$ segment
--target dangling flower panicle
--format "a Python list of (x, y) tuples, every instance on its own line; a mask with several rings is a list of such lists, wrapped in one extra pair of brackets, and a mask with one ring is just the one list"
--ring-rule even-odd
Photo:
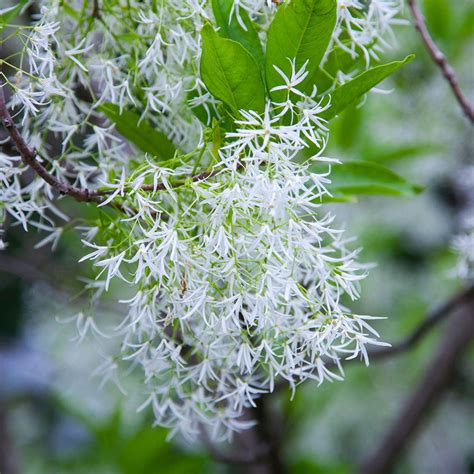
[[(40, 12), (32, 26), (17, 31), (25, 47), (22, 53), (22, 70), (8, 80), (13, 93), (9, 104), (22, 119), (24, 136), (54, 178), (88, 189), (101, 189), (100, 218), (79, 223), (86, 255), (80, 260), (92, 264), (97, 279), (86, 282), (94, 304), (107, 292), (119, 287), (126, 314), (116, 328), (106, 328), (90, 314), (80, 313), (77, 322), (80, 340), (92, 336), (96, 340), (116, 338), (117, 349), (98, 370), (105, 379), (118, 381), (122, 365), (131, 366), (142, 375), (142, 409), (152, 409), (157, 423), (193, 439), (204, 428), (217, 440), (252, 425), (240, 415), (282, 381), (294, 387), (304, 380), (341, 380), (341, 359), (360, 357), (368, 364), (366, 345), (382, 344), (370, 324), (372, 317), (355, 315), (341, 302), (345, 295), (354, 301), (359, 295), (358, 282), (366, 276), (367, 267), (358, 263), (358, 250), (352, 250), (342, 231), (333, 227), (334, 217), (322, 210), (321, 201), (329, 195), (331, 160), (323, 155), (329, 131), (324, 115), (332, 96), (303, 90), (302, 84), (308, 76), (307, 63), (297, 67), (295, 59), (290, 57), (291, 74), (275, 68), (282, 81), (272, 91), (287, 91), (286, 101), (277, 103), (267, 100), (263, 113), (243, 109), (232, 118), (233, 126), (225, 133), (214, 122), (225, 119), (221, 106), (201, 81), (196, 65), (201, 54), (200, 30), (212, 17), (209, 0), (152, 2), (148, 0), (117, 0), (108, 2), (98, 21), (86, 14), (69, 15), (69, 11), (84, 12), (84, 0), (70, 0), (67, 12), (61, 0), (40, 0)], [(329, 89), (366, 68), (391, 41), (391, 26), (398, 23), (399, 2), (384, 0), (365, 2), (338, 0), (336, 28), (321, 68), (336, 49), (363, 60), (353, 70), (340, 70), (330, 80)], [(26, 165), (18, 158), (0, 153), (0, 208), (27, 229), (32, 226), (51, 233), (38, 244), (55, 246), (62, 235), (62, 225), (73, 226), (58, 204), (52, 189), (42, 179), (22, 180)], [(136, 147), (128, 142), (110, 117), (112, 113), (164, 133), (163, 145), (180, 151), (158, 159), (145, 152), (148, 142)], [(245, 31), (247, 15), (258, 22), (263, 39), (279, 3), (265, 0), (235, 0), (228, 20), (235, 18)], [(48, 131), (62, 143), (59, 159), (55, 148), (48, 145)], [(198, 111), (209, 121), (207, 127), (197, 119)]]

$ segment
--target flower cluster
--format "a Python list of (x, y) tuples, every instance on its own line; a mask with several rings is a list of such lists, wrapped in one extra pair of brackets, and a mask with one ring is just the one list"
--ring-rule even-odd
[[(273, 391), (278, 380), (287, 381), (292, 387), (309, 377), (320, 382), (342, 378), (330, 368), (340, 369), (340, 359), (363, 356), (367, 362), (366, 344), (381, 344), (367, 321), (371, 317), (352, 315), (341, 302), (344, 293), (354, 300), (358, 295), (357, 282), (365, 276), (365, 269), (356, 260), (358, 251), (348, 251), (342, 232), (331, 227), (333, 216), (318, 214), (321, 198), (327, 194), (328, 173), (310, 173), (307, 166), (294, 159), (310, 143), (322, 151), (328, 131), (319, 115), (327, 106), (301, 93), (295, 80), (288, 93), (302, 96), (299, 103), (284, 106), (268, 102), (264, 114), (242, 111), (236, 131), (227, 133), (214, 165), (215, 174), (196, 182), (180, 182), (184, 169), (164, 169), (151, 163), (131, 180), (117, 183), (118, 189), (126, 191), (127, 203), (133, 210), (129, 218), (121, 221), (122, 233), (110, 233), (110, 227), (88, 229), (89, 238), (83, 242), (93, 250), (83, 260), (91, 260), (100, 271), (102, 289), (107, 289), (114, 278), (134, 286), (134, 295), (123, 301), (130, 309), (117, 331), (123, 342), (117, 358), (129, 360), (142, 367), (149, 396), (143, 406), (151, 405), (157, 422), (193, 437), (205, 426), (216, 439), (247, 425), (239, 419), (244, 409), (253, 406), (258, 395)], [(166, 183), (159, 188), (142, 190), (145, 182)], [(292, 116), (291, 124), (282, 124), (282, 118)], [(304, 79), (304, 70), (294, 75)], [(320, 155), (313, 160), (325, 161)]]
[[(100, 12), (100, 21), (89, 14), (93, 3), (73, 0), (66, 9), (60, 0), (44, 0), (37, 23), (17, 33), (25, 44), (21, 66), (11, 84), (14, 92), (10, 105), (21, 112), (26, 140), (39, 151), (53, 176), (81, 187), (101, 187), (105, 194), (97, 219), (80, 224), (84, 246), (91, 250), (81, 260), (92, 262), (97, 278), (88, 284), (96, 300), (113, 285), (128, 295), (121, 300), (129, 309), (118, 327), (108, 330), (90, 314), (79, 314), (77, 321), (81, 339), (92, 332), (99, 338), (116, 336), (121, 348), (99, 368), (105, 379), (115, 380), (124, 361), (142, 369), (146, 394), (143, 407), (151, 406), (157, 423), (192, 437), (205, 428), (217, 439), (249, 425), (240, 416), (261, 394), (271, 392), (281, 379), (293, 388), (304, 379), (340, 380), (341, 359), (362, 356), (367, 363), (366, 344), (381, 344), (368, 322), (373, 317), (353, 315), (341, 300), (358, 298), (358, 284), (367, 270), (357, 262), (357, 251), (349, 250), (342, 232), (332, 227), (333, 217), (319, 210), (330, 180), (330, 160), (322, 156), (328, 136), (327, 122), (321, 116), (330, 103), (330, 96), (308, 95), (297, 88), (307, 75), (305, 66), (285, 76), (274, 90), (287, 90), (289, 100), (278, 104), (267, 100), (264, 114), (241, 110), (231, 131), (225, 133), (210, 120), (207, 128), (194, 115), (193, 108), (201, 107), (221, 119), (221, 111), (199, 78), (200, 28), (212, 17), (208, 0), (154, 2), (134, 0), (110, 0)], [(26, 228), (31, 225), (51, 233), (39, 244), (56, 243), (62, 232), (56, 221), (69, 219), (53, 201), (54, 192), (43, 180), (21, 181), (25, 168), (20, 160), (0, 154), (0, 206)], [(385, 43), (399, 7), (392, 1), (374, 0), (369, 3), (339, 1), (337, 25), (326, 61), (338, 49), (363, 57), (365, 68)], [(133, 109), (172, 141), (179, 151), (169, 162), (161, 162), (134, 149), (102, 114), (103, 105), (113, 103), (121, 110)], [(262, 38), (276, 9), (275, 2), (236, 0), (230, 15), (239, 19), (244, 9), (260, 25)], [(358, 72), (356, 68), (337, 72), (333, 85)], [(51, 132), (61, 141), (61, 152), (49, 143)], [(314, 160), (327, 165), (323, 172), (310, 171)], [(301, 159), (302, 150), (314, 150), (311, 160)], [(106, 208), (113, 201), (117, 207)]]

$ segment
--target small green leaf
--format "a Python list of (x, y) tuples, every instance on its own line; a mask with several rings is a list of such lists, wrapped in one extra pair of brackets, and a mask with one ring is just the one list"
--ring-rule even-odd
[(226, 38), (239, 42), (256, 60), (263, 70), (264, 60), (264, 56), (262, 46), (254, 24), (247, 13), (242, 7), (239, 11), (239, 15), (242, 22), (245, 26), (245, 30), (238, 20), (235, 12), (231, 15), (232, 9), (234, 6), (234, 0), (212, 0), (212, 8), (216, 22), (219, 27), (219, 35)]
[[(357, 195), (376, 195), (399, 196), (413, 196), (423, 191), (423, 187), (409, 182), (399, 175), (387, 168), (375, 163), (359, 161), (351, 161), (340, 164), (333, 165), (329, 178), (332, 183), (327, 187), (333, 196), (323, 200), (325, 202), (355, 201)], [(318, 163), (314, 163), (308, 168), (308, 172), (320, 172), (325, 170), (328, 166)]]
[(322, 117), (329, 120), (340, 113), (346, 108), (355, 102), (367, 92), (401, 67), (414, 59), (414, 55), (409, 55), (402, 61), (394, 61), (383, 65), (377, 66), (362, 73), (350, 81), (335, 89), (331, 94), (331, 107), (322, 114)]
[(98, 109), (102, 112), (114, 123), (117, 130), (122, 136), (137, 146), (140, 150), (162, 159), (172, 159), (176, 151), (173, 144), (166, 135), (159, 131), (146, 120), (140, 120), (140, 116), (134, 112), (125, 110), (120, 113), (120, 106), (110, 103), (106, 103), (101, 105)]
[[(300, 86), (302, 91), (311, 92), (319, 65), (328, 47), (336, 20), (336, 0), (294, 0), (280, 6), (269, 29), (268, 36), (266, 58), (266, 77), (269, 90), (284, 83), (282, 78), (273, 66), (277, 66), (287, 76), (291, 76), (291, 66), (289, 60), (296, 59), (295, 64), (297, 71), (308, 61), (307, 69), (308, 75)], [(272, 100), (279, 102), (286, 100), (286, 91), (280, 90), (271, 93)]]
[(4, 12), (0, 14), (0, 31), (2, 31), (5, 27), (9, 25), (14, 18), (19, 14), (24, 7), (28, 4), (29, 0), (19, 0), (17, 4), (9, 8), (4, 9)]
[(210, 25), (205, 25), (202, 31), (203, 47), (201, 62), (201, 77), (207, 88), (214, 96), (222, 101), (234, 111), (243, 110), (253, 110), (260, 113), (265, 109), (265, 91), (257, 62), (249, 52), (238, 42), (220, 37)]

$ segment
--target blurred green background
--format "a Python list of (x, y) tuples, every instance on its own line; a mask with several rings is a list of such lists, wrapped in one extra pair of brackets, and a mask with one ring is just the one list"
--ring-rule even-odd
[[(134, 407), (140, 404), (136, 385), (130, 379), (126, 398), (113, 386), (99, 387), (99, 380), (91, 375), (100, 357), (86, 341), (80, 347), (74, 340), (74, 326), (63, 321), (86, 305), (77, 276), (87, 277), (87, 269), (76, 264), (83, 251), (75, 234), (66, 234), (55, 254), (46, 249), (32, 250), (39, 235), (25, 234), (16, 227), (8, 227), (7, 238), (11, 245), (0, 257), (0, 451), (24, 474), (94, 473), (121, 473), (125, 474), (246, 472), (241, 469), (214, 462), (203, 446), (190, 446), (180, 439), (166, 440), (167, 430), (152, 428), (152, 420), (144, 413), (137, 414)], [(353, 308), (360, 313), (388, 317), (376, 325), (384, 340), (395, 344), (416, 327), (429, 311), (464, 285), (451, 274), (457, 260), (449, 245), (459, 225), (458, 216), (463, 204), (455, 193), (455, 176), (469, 163), (473, 164), (474, 148), (472, 132), (439, 71), (427, 55), (413, 26), (408, 25), (397, 28), (397, 46), (388, 54), (397, 60), (414, 51), (418, 58), (381, 86), (392, 94), (370, 93), (364, 107), (354, 107), (335, 121), (327, 155), (345, 160), (369, 160), (385, 164), (412, 182), (426, 186), (425, 193), (411, 198), (362, 198), (359, 203), (330, 205), (350, 235), (358, 235), (357, 244), (363, 246), (363, 261), (377, 263), (362, 286), (362, 297)], [(444, 328), (440, 327), (408, 354), (366, 367), (361, 363), (347, 364), (345, 381), (317, 385), (307, 381), (290, 402), (290, 393), (282, 393), (274, 403), (286, 422), (283, 451), (290, 473), (340, 474), (352, 472), (357, 462), (372, 450), (427, 366)], [(473, 416), (474, 372), (466, 357), (454, 385), (418, 433), (397, 465), (397, 473), (458, 474), (474, 472)], [(421, 4), (430, 31), (451, 62), (469, 98), (474, 101), (474, 3), (470, 0), (424, 0)], [(100, 318), (114, 317), (117, 307), (105, 303)]]

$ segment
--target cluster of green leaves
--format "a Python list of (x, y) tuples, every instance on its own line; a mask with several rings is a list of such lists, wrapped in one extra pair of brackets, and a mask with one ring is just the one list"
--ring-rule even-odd
[[(290, 59), (294, 61), (297, 70), (305, 65), (309, 73), (299, 88), (310, 95), (315, 86), (318, 91), (325, 89), (327, 76), (321, 73), (321, 62), (329, 46), (336, 22), (337, 0), (292, 0), (279, 6), (268, 32), (265, 53), (258, 32), (259, 25), (255, 24), (244, 10), (239, 10), (243, 26), (231, 12), (234, 0), (212, 0), (212, 8), (218, 30), (208, 23), (202, 29), (202, 55), (200, 67), (202, 80), (212, 95), (223, 103), (225, 120), (221, 120), (219, 125), (224, 131), (230, 127), (228, 117), (237, 117), (240, 110), (252, 110), (263, 113), (266, 101), (284, 102), (287, 94), (285, 90), (271, 91), (275, 87), (281, 85), (282, 79), (274, 67), (278, 67), (287, 77), (291, 75)], [(351, 162), (334, 169), (332, 192), (334, 196), (333, 201), (352, 201), (357, 194), (408, 195), (418, 192), (420, 188), (408, 183), (401, 177), (379, 164), (370, 165)], [(175, 152), (173, 145), (161, 132), (157, 131), (145, 120), (140, 120), (137, 113), (129, 111), (120, 112), (116, 105), (106, 104), (100, 108), (116, 126), (118, 131), (141, 150), (165, 160), (171, 158)], [(408, 56), (404, 60), (391, 62), (368, 69), (347, 82), (334, 88), (330, 93), (330, 106), (321, 116), (329, 122), (348, 108), (360, 101), (363, 96), (387, 77), (412, 60), (414, 56)], [(198, 110), (196, 114), (207, 126), (207, 117)], [(303, 155), (309, 157), (315, 154), (315, 150), (309, 147)], [(354, 69), (357, 65), (357, 60), (353, 58)]]
[[(417, 194), (423, 190), (423, 187), (418, 185), (409, 183), (402, 177), (390, 169), (379, 164), (366, 161), (348, 161), (341, 164), (337, 164), (332, 167), (330, 178), (331, 180), (330, 190), (332, 195), (324, 198), (324, 202), (357, 202), (357, 196), (366, 195), (407, 196), (411, 196)], [(310, 165), (309, 170), (315, 172), (324, 172), (324, 166), (318, 163), (314, 163)]]

